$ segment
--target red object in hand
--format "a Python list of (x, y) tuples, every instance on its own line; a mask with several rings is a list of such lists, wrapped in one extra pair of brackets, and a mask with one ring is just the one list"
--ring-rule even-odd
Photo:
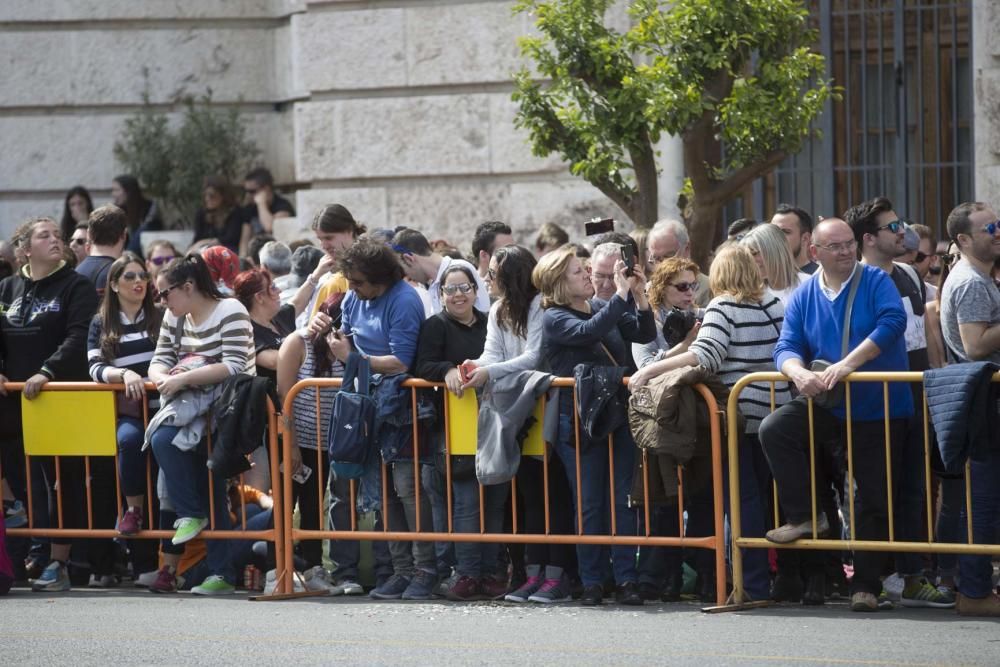
[(460, 365), (459, 366), (460, 377), (463, 384), (467, 383), (470, 379), (471, 375), (478, 367), (477, 365), (471, 362), (467, 362)]

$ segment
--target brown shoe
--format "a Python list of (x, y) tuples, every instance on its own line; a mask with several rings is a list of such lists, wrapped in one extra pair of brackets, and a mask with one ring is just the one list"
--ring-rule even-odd
[(957, 614), (965, 616), (1000, 617), (1000, 597), (994, 591), (986, 597), (982, 598), (970, 598), (959, 593), (956, 606)]
[(855, 612), (876, 612), (879, 608), (878, 600), (876, 596), (867, 592), (857, 592), (852, 595), (850, 609)]
[[(772, 542), (781, 544), (792, 542), (803, 537), (812, 537), (813, 529), (813, 524), (810, 519), (801, 523), (795, 524), (789, 523), (771, 530), (766, 533), (766, 539)], [(821, 512), (817, 517), (817, 529), (816, 533), (818, 537), (824, 536), (830, 529), (829, 523), (825, 514)]]

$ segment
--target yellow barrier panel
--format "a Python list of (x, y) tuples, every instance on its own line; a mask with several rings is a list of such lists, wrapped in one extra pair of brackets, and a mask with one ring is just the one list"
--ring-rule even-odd
[(25, 453), (30, 456), (114, 456), (117, 452), (115, 397), (113, 391), (87, 391), (53, 392), (42, 391), (33, 401), (21, 396), (21, 404)]
[[(450, 450), (453, 455), (475, 455), (477, 447), (479, 402), (475, 391), (465, 391), (461, 399), (449, 391), (445, 392), (449, 416), (448, 427), (451, 446)], [(522, 447), (522, 455), (539, 456), (545, 454), (545, 445), (543, 435), (544, 401), (539, 401), (533, 413), (535, 423), (530, 430)]]

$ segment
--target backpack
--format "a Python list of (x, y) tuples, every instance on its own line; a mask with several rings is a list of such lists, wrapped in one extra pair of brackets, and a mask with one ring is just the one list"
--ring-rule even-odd
[(212, 405), (215, 433), (212, 452), (207, 467), (226, 479), (250, 470), (251, 466), (246, 457), (260, 446), (266, 434), (269, 414), (267, 402), (269, 396), (275, 406), (281, 406), (273, 384), (268, 378), (241, 373), (225, 379), (221, 392)]
[[(373, 448), (374, 421), (376, 406), (370, 394), (370, 365), (368, 359), (353, 351), (347, 358), (341, 388), (335, 397), (328, 429), (328, 452), (335, 475), (339, 478), (356, 479), (363, 475)], [(355, 379), (358, 385), (355, 391)]]

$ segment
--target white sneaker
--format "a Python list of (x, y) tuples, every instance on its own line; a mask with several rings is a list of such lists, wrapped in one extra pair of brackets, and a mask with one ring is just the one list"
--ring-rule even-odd
[(118, 581), (113, 575), (101, 575), (91, 574), (88, 585), (89, 588), (104, 589), (117, 587)]
[[(267, 595), (273, 594), (277, 586), (276, 574), (276, 570), (272, 569), (266, 573), (266, 581), (263, 593)], [(293, 589), (294, 592), (305, 592), (306, 589), (302, 586), (301, 579), (302, 575), (295, 573), (293, 575), (293, 580), (294, 584)]]
[(886, 597), (893, 602), (899, 602), (905, 585), (904, 579), (900, 576), (898, 572), (894, 572), (883, 580), (883, 588), (886, 593)]
[[(335, 586), (343, 595), (349, 596), (364, 595), (364, 588), (355, 580), (345, 579), (336, 583)], [(333, 595), (337, 595), (339, 593), (334, 592)]]

